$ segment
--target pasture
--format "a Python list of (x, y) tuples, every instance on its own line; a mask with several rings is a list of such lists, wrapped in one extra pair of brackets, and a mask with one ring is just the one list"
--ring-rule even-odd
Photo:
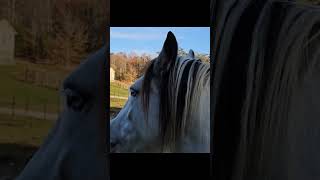
[(129, 94), (128, 93), (129, 85), (124, 83), (116, 82), (110, 82), (110, 119), (112, 119), (121, 109), (125, 104), (127, 98)]
[(5, 114), (0, 114), (0, 172), (0, 179), (12, 179), (21, 171), (25, 164), (32, 155), (40, 145), (41, 143), (46, 137), (49, 131), (55, 122), (53, 121), (20, 116), (15, 116), (13, 119), (11, 115)]
[(110, 94), (111, 96), (115, 96), (128, 97), (129, 93), (128, 90), (130, 85), (128, 84), (115, 81), (114, 82), (110, 82)]
[[(48, 112), (58, 112), (60, 107), (60, 100), (59, 91), (56, 89), (38, 86), (32, 83), (24, 82), (18, 80), (19, 75), (23, 73), (23, 70), (27, 67), (37, 68), (42, 69), (48, 72), (55, 70), (58, 74), (59, 72), (56, 67), (52, 67), (48, 65), (39, 65), (23, 62), (18, 60), (16, 65), (0, 65), (0, 80), (2, 84), (0, 91), (0, 107), (12, 108), (13, 105), (17, 109), (24, 109), (32, 111), (43, 111), (44, 109)], [(60, 72), (66, 74), (66, 71), (62, 71)]]
[(60, 107), (60, 98), (58, 89), (39, 86), (34, 83), (26, 82), (18, 79), (20, 78), (26, 68), (39, 69), (48, 72), (55, 72), (63, 74), (68, 72), (51, 65), (40, 65), (17, 60), (16, 65), (0, 65), (0, 80), (2, 84), (0, 90), (0, 149), (0, 179), (13, 179), (21, 171), (25, 164), (46, 137), (49, 131), (55, 122), (44, 118), (50, 114), (58, 115)]
[(21, 116), (15, 116), (13, 119), (11, 115), (5, 114), (0, 114), (0, 143), (4, 144), (8, 143), (19, 144), (31, 145), (35, 146), (39, 146), (46, 136), (53, 125), (55, 121), (46, 120), (27, 117)]

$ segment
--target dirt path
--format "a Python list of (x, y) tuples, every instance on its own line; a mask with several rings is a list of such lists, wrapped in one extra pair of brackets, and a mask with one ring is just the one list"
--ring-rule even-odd
[(122, 99), (127, 100), (128, 98), (127, 97), (115, 96), (110, 96), (110, 98)]
[(0, 143), (0, 150), (1, 148), (0, 155), (0, 180), (14, 180), (17, 176), (23, 169), (28, 161), (36, 151), (39, 148), (34, 146), (29, 145), (15, 144), (4, 144)]
[[(14, 114), (20, 116), (24, 116), (31, 117), (39, 119), (54, 120), (56, 120), (58, 118), (58, 114), (54, 113), (48, 113), (44, 114), (44, 112), (30, 111), (26, 112), (25, 110), (21, 109), (15, 109), (14, 112)], [(13, 109), (9, 108), (0, 107), (0, 113), (5, 114), (12, 114), (12, 110)]]

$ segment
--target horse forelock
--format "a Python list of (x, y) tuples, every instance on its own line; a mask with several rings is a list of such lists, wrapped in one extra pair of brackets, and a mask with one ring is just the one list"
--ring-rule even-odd
[[(159, 113), (159, 120), (160, 136), (162, 140), (162, 146), (163, 150), (167, 148), (174, 149), (177, 141), (189, 130), (193, 115), (196, 111), (195, 109), (198, 104), (200, 93), (203, 88), (209, 80), (210, 77), (209, 72), (210, 69), (209, 64), (202, 63), (200, 60), (178, 57), (176, 61), (169, 69), (170, 70), (157, 78), (160, 96)], [(142, 103), (145, 114), (147, 114), (149, 105), (149, 98), (151, 87), (151, 80), (155, 76), (153, 72), (154, 59), (150, 64), (145, 73), (142, 88)]]

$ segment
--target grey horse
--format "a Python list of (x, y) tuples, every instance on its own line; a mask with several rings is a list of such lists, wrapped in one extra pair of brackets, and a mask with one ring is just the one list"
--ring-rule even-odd
[(66, 179), (70, 180), (74, 179), (78, 180), (93, 179), (108, 179), (106, 148), (106, 120), (105, 98), (106, 68), (106, 48), (104, 47), (97, 52), (90, 56), (72, 73), (67, 77), (63, 83), (62, 92), (64, 104), (64, 110), (59, 116), (57, 122), (40, 148), (33, 156), (16, 180), (61, 180)]

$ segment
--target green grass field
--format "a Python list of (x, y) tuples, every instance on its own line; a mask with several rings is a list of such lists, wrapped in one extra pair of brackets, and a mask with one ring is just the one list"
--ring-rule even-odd
[[(111, 82), (110, 85), (110, 94), (111, 96), (128, 97), (128, 93), (129, 85), (126, 85), (115, 82)], [(122, 108), (127, 100), (123, 99), (115, 98), (110, 98), (110, 107), (112, 108), (116, 107), (117, 108)]]
[[(15, 79), (15, 74), (19, 72), (23, 71), (24, 67), (30, 65), (36, 68), (49, 70), (55, 70), (60, 69), (57, 67), (26, 63), (19, 60), (16, 65), (0, 65), (0, 81), (3, 85), (0, 89), (0, 108), (2, 107), (11, 108), (12, 106), (13, 96), (15, 99), (15, 108), (20, 109), (25, 109), (28, 104), (28, 111), (44, 111), (44, 104), (47, 103), (46, 112), (58, 112), (59, 104), (59, 91), (52, 89), (41, 87), (36, 86), (32, 84), (22, 82)], [(117, 82), (110, 82), (110, 96), (128, 97), (128, 93), (129, 85), (123, 83)], [(112, 109), (117, 109), (122, 108), (127, 100), (123, 99), (115, 98), (110, 98), (110, 105)]]
[[(57, 112), (59, 103), (59, 91), (52, 89), (41, 87), (36, 86), (32, 84), (21, 82), (15, 79), (15, 73), (21, 72), (26, 65), (27, 64), (22, 63), (18, 63), (15, 65), (0, 65), (0, 80), (1, 84), (0, 93), (0, 107), (11, 107), (12, 102), (15, 97), (16, 108), (25, 108), (29, 101), (29, 110), (43, 110), (43, 106), (46, 102), (48, 112)], [(54, 68), (49, 66), (46, 68)], [(39, 64), (34, 66), (40, 66)], [(43, 67), (38, 67), (41, 68)]]
[(53, 121), (36, 119), (16, 116), (13, 120), (10, 115), (4, 114), (0, 114), (0, 179), (4, 178), (13, 179), (20, 173), (32, 155), (44, 141), (55, 122)]
[(116, 107), (114, 108), (122, 108), (125, 104), (127, 100), (115, 98), (110, 98), (110, 107), (112, 108)]
[(15, 116), (13, 120), (10, 115), (4, 114), (0, 114), (0, 144), (8, 144), (6, 143), (14, 144), (18, 144), (38, 146), (41, 144), (46, 137), (49, 131), (53, 126), (55, 122), (54, 121), (38, 119), (26, 117), (19, 116)]
[(110, 85), (110, 95), (116, 96), (127, 97), (128, 97), (128, 95), (129, 85), (123, 85), (125, 84), (121, 85), (120, 83), (115, 82), (111, 82)]
[[(23, 168), (30, 157), (44, 141), (55, 122), (53, 121), (15, 115), (14, 119), (11, 117), (11, 113), (5, 114), (0, 113), (0, 179), (13, 179)], [(0, 80), (1, 84), (0, 91), (0, 108), (12, 108), (13, 96), (16, 104), (15, 109), (24, 109), (28, 106), (29, 111), (44, 111), (44, 104), (46, 104), (46, 112), (57, 112), (59, 107), (60, 101), (59, 91), (53, 89), (37, 86), (32, 84), (19, 81), (16, 78), (17, 73), (21, 73), (26, 66), (46, 71), (56, 71), (67, 74), (67, 71), (54, 66), (34, 64), (18, 61), (16, 65), (0, 65)]]

